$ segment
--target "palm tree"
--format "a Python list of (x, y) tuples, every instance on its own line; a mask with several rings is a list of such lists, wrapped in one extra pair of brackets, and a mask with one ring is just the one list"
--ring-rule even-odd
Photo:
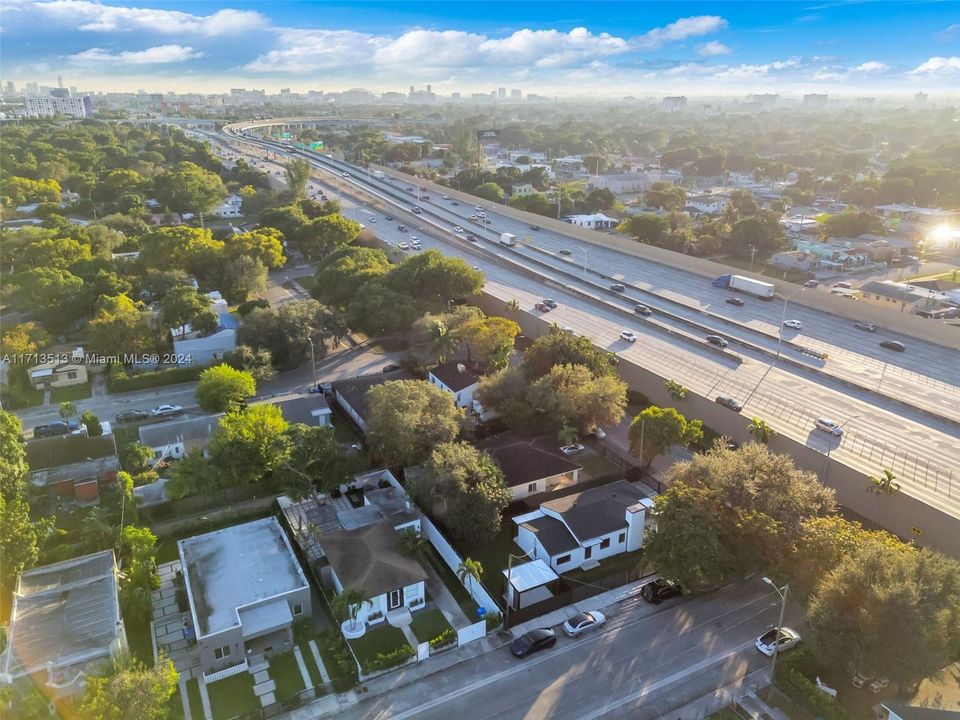
[(671, 397), (675, 401), (682, 401), (688, 396), (689, 389), (673, 380), (668, 380), (665, 385)]
[(775, 434), (772, 428), (764, 420), (757, 418), (752, 418), (748, 429), (750, 433), (756, 441), (766, 444)]
[(441, 320), (433, 320), (427, 327), (427, 335), (430, 353), (436, 357), (441, 364), (446, 361), (447, 356), (455, 351), (459, 345), (459, 341), (455, 333)]
[(891, 495), (899, 491), (902, 487), (896, 481), (896, 476), (890, 469), (884, 469), (881, 477), (871, 476), (867, 479), (871, 482), (866, 489), (872, 493)]
[(507, 301), (504, 308), (506, 312), (516, 312), (520, 310), (520, 304), (517, 299), (512, 299)]
[(418, 559), (424, 559), (430, 544), (428, 540), (412, 528), (406, 528), (399, 533), (400, 541), (404, 552)]
[(564, 424), (558, 433), (558, 440), (563, 445), (568, 445), (573, 443), (577, 438), (577, 428), (566, 424)]
[(85, 545), (93, 550), (99, 551), (111, 547), (116, 533), (114, 526), (110, 521), (109, 513), (105, 508), (98, 506), (90, 509), (87, 515), (81, 522), (81, 533)]
[(65, 422), (77, 415), (77, 408), (72, 402), (68, 401), (60, 402), (59, 411), (59, 415)]
[(483, 568), (480, 562), (467, 557), (459, 566), (457, 570), (457, 576), (465, 586), (470, 587), (467, 581), (480, 583), (481, 578), (483, 574)]
[(349, 619), (351, 631), (356, 629), (357, 617), (360, 610), (363, 606), (371, 602), (365, 589), (361, 588), (348, 588), (333, 597), (330, 601), (331, 609), (339, 621), (344, 622)]

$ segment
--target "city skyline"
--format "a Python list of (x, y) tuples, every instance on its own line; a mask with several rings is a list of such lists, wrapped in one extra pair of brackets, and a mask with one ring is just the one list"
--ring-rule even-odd
[[(449, 4), (276, 2), (254, 11), (238, 3), (159, 2), (99, 3), (88, 0), (11, 0), (4, 15), (3, 82), (54, 84), (59, 74), (72, 86), (119, 91), (228, 92), (230, 87), (337, 91), (361, 86), (377, 93), (431, 85), (436, 94), (489, 92), (503, 86), (554, 96), (743, 95), (753, 92), (857, 94), (879, 95), (953, 91), (960, 85), (960, 27), (957, 3), (896, 3), (794, 2), (774, 4), (734, 3), (602, 3), (584, 6), (565, 3), (476, 3), (469, 6)], [(44, 27), (39, 43), (35, 27)]]

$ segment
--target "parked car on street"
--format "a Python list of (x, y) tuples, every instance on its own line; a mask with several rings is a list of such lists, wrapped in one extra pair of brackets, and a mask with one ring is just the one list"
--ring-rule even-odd
[(556, 634), (552, 629), (546, 628), (538, 628), (525, 633), (513, 641), (510, 648), (513, 655), (521, 658), (542, 650), (552, 647), (556, 644), (557, 638)]
[(641, 595), (647, 602), (657, 605), (669, 598), (681, 594), (681, 590), (679, 585), (675, 581), (662, 578), (657, 579), (644, 585), (641, 589)]
[(772, 627), (756, 639), (755, 645), (760, 652), (769, 657), (773, 656), (775, 649), (778, 654), (797, 646), (801, 640), (801, 636), (796, 631), (786, 627), (780, 628), (779, 638), (777, 633), (777, 629)]
[(127, 410), (116, 414), (115, 419), (118, 424), (122, 423), (133, 422), (147, 419), (150, 416), (148, 412), (140, 410)]
[(721, 395), (716, 397), (715, 402), (735, 412), (741, 412), (743, 406), (733, 397)]
[(582, 444), (576, 443), (560, 447), (561, 452), (566, 455), (574, 455), (579, 454), (583, 452), (585, 448)]
[(598, 427), (593, 430), (591, 434), (598, 440), (602, 440), (607, 437), (607, 433), (603, 429)]
[(834, 436), (838, 437), (843, 435), (843, 428), (835, 421), (831, 419), (823, 417), (819, 417), (815, 419), (815, 428), (822, 431), (829, 433)]
[(155, 407), (150, 410), (150, 415), (154, 417), (170, 417), (180, 415), (184, 413), (183, 407), (175, 404), (163, 404)]
[(606, 619), (604, 615), (598, 611), (591, 611), (579, 613), (563, 623), (563, 627), (566, 634), (571, 637), (578, 637), (585, 632), (599, 628), (605, 625)]
[(58, 421), (54, 421), (44, 425), (34, 426), (33, 433), (34, 438), (49, 437), (63, 435), (71, 433), (71, 428), (66, 422)]

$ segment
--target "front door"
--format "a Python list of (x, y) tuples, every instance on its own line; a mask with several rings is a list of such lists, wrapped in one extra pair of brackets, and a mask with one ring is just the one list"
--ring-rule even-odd
[(390, 592), (388, 596), (388, 610), (392, 610), (400, 607), (402, 604), (403, 593), (401, 588)]

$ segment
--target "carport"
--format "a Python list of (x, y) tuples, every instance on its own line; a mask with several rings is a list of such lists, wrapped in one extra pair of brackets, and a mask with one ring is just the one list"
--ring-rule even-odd
[(503, 570), (502, 572), (507, 581), (507, 588), (506, 599), (513, 610), (519, 610), (552, 598), (559, 587), (559, 575), (542, 560), (538, 559), (533, 561), (514, 566), (509, 570)]

